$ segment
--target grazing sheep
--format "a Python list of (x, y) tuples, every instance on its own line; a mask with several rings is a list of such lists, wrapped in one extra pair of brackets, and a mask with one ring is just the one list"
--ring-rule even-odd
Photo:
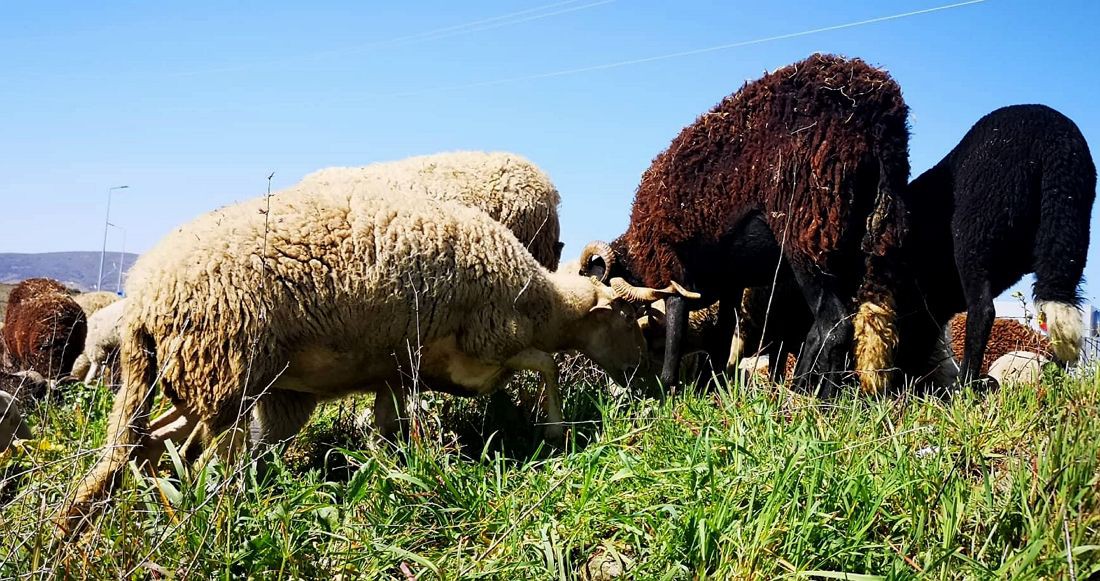
[(539, 263), (549, 270), (557, 269), (562, 246), (559, 240), (560, 229), (557, 209), (560, 202), (559, 194), (547, 175), (533, 163), (517, 154), (501, 152), (458, 151), (413, 157), (395, 161), (376, 163), (361, 167), (336, 167), (319, 170), (306, 176), (300, 184), (320, 186), (338, 192), (353, 193), (362, 189), (370, 192), (384, 186), (392, 191), (426, 196), (437, 200), (457, 202), (483, 211), (510, 229), (527, 248)]
[(29, 439), (33, 436), (23, 417), (16, 397), (4, 391), (0, 391), (0, 453), (5, 452), (15, 439)]
[[(106, 452), (58, 519), (60, 533), (73, 532), (115, 484), (129, 458), (157, 459), (167, 439), (180, 440), (194, 432), (204, 441), (247, 420), (242, 411), (254, 401), (262, 446), (293, 436), (305, 423), (318, 402), (358, 391), (376, 391), (376, 420), (383, 434), (397, 430), (396, 411), (410, 389), (431, 389), (467, 395), (491, 392), (509, 370), (537, 370), (544, 378), (550, 438), (562, 434), (560, 397), (553, 352), (574, 349), (584, 352), (621, 383), (644, 361), (644, 344), (633, 309), (597, 280), (544, 270), (509, 230), (483, 212), (455, 203), (376, 192), (340, 193), (307, 184), (261, 199), (244, 202), (204, 215), (169, 235), (134, 264), (127, 287), (129, 301), (123, 321), (121, 356), (124, 380), (109, 421)], [(174, 408), (146, 426), (156, 382)]]
[(13, 396), (19, 401), (24, 403), (42, 398), (49, 392), (50, 382), (40, 374), (32, 370), (16, 371), (8, 371), (0, 370), (0, 390)]
[[(529, 250), (538, 262), (549, 270), (557, 270), (562, 246), (559, 240), (559, 193), (547, 175), (533, 163), (519, 155), (505, 152), (456, 151), (408, 158), (401, 160), (375, 163), (361, 167), (335, 167), (319, 170), (306, 176), (299, 185), (313, 185), (340, 192), (373, 191), (381, 186), (397, 192), (459, 203), (481, 210), (508, 227)], [(506, 393), (498, 391), (491, 395), (496, 406), (512, 405)]]
[[(785, 259), (815, 316), (806, 340), (806, 356), (799, 358), (798, 386), (810, 390), (822, 379), (836, 380), (852, 351), (853, 324), (861, 333), (855, 350), (856, 364), (864, 390), (877, 392), (889, 385), (896, 334), (894, 328), (892, 287), (904, 213), (899, 196), (909, 174), (907, 112), (899, 87), (888, 74), (859, 60), (817, 54), (746, 84), (682, 131), (644, 174), (635, 196), (629, 228), (621, 239), (627, 253), (606, 254), (582, 264), (604, 281), (620, 276), (630, 284), (618, 283), (625, 296), (647, 299), (647, 289), (678, 281), (701, 293), (708, 303), (722, 301), (721, 327), (733, 336), (733, 311), (745, 288), (770, 284), (781, 259)], [(661, 379), (667, 384), (675, 381), (686, 317), (686, 298), (682, 293), (667, 300), (669, 335)], [(832, 384), (823, 382), (823, 394), (831, 392)]]
[(1000, 385), (1011, 383), (1031, 385), (1037, 385), (1042, 378), (1042, 372), (1044, 365), (1050, 361), (1046, 356), (1037, 353), (1026, 351), (1010, 351), (996, 359), (989, 367), (988, 375)]
[[(1019, 321), (1008, 318), (996, 318), (993, 322), (983, 361), (978, 369), (978, 374), (986, 374), (996, 360), (1009, 353), (1019, 351), (1026, 351), (1040, 355), (1048, 360), (1053, 356), (1053, 349), (1050, 340)], [(955, 359), (961, 362), (965, 353), (965, 342), (967, 323), (967, 315), (959, 314), (951, 319), (948, 326), (948, 338)]]
[(901, 342), (917, 362), (927, 354), (952, 316), (967, 311), (966, 346), (958, 374), (966, 381), (975, 378), (982, 366), (995, 315), (993, 299), (1028, 273), (1035, 272), (1034, 295), (1040, 318), (1048, 324), (1055, 358), (1069, 363), (1077, 360), (1083, 329), (1078, 290), (1088, 250), (1091, 213), (1096, 191), (1096, 170), (1086, 141), (1072, 120), (1043, 105), (1021, 105), (999, 108), (980, 119), (946, 157), (911, 183), (904, 197), (911, 226), (904, 244), (920, 288), (908, 298)]
[(9, 369), (33, 370), (49, 379), (56, 379), (67, 375), (71, 369), (74, 361), (83, 348), (87, 328), (86, 315), (61, 284), (50, 279), (32, 278), (21, 282), (10, 294), (6, 310), (2, 337), (4, 344), (4, 366)]
[(90, 317), (99, 310), (120, 300), (120, 296), (115, 293), (104, 291), (95, 291), (97, 292), (82, 293), (75, 295), (74, 299), (77, 303), (84, 310), (86, 315)]
[[(776, 285), (769, 287), (756, 287), (745, 289), (737, 314), (736, 329), (731, 340), (719, 326), (720, 302), (690, 312), (681, 356), (702, 352), (707, 354), (712, 371), (731, 374), (739, 368), (740, 361), (746, 356), (769, 355), (772, 360), (787, 361), (788, 356), (799, 352), (802, 341), (813, 322), (812, 315), (806, 307), (800, 291), (792, 279), (780, 277)], [(663, 298), (649, 306), (639, 323), (647, 340), (651, 359), (660, 362), (665, 350), (665, 306)], [(580, 271), (580, 259), (563, 266), (562, 270), (567, 272)], [(728, 359), (721, 362), (710, 360), (714, 353), (728, 352)], [(591, 260), (594, 249), (604, 243), (597, 242), (589, 245), (585, 258)]]
[[(728, 366), (736, 366), (737, 358), (744, 355), (765, 354), (769, 356), (769, 361), (788, 361), (788, 357), (796, 357), (801, 351), (803, 342), (814, 321), (813, 315), (808, 308), (793, 276), (780, 275), (773, 286), (746, 288), (739, 312), (738, 331)], [(776, 376), (777, 380), (794, 376), (783, 367), (774, 370), (782, 370), (785, 374)]]
[(797, 360), (793, 354), (788, 354), (782, 366), (776, 366), (773, 362), (770, 355), (756, 355), (743, 358), (737, 364), (735, 372), (739, 373), (742, 383), (747, 383), (752, 381), (767, 380), (776, 382), (792, 380)]
[(120, 342), (120, 337), (119, 333), (126, 300), (118, 300), (98, 310), (88, 318), (87, 324), (88, 330), (83, 353), (77, 358), (72, 371), (73, 375), (89, 384), (95, 381), (103, 365), (112, 364), (112, 368), (117, 369), (116, 361)]

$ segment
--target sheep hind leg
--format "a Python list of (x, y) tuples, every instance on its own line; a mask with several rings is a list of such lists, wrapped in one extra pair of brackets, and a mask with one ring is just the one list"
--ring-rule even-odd
[(185, 451), (192, 440), (196, 431), (201, 423), (190, 417), (174, 406), (165, 413), (153, 420), (149, 427), (149, 435), (142, 450), (141, 459), (149, 464), (150, 468), (155, 468), (165, 450), (168, 440), (177, 443), (180, 450)]
[(543, 379), (545, 397), (542, 401), (547, 420), (543, 435), (546, 440), (553, 442), (561, 442), (564, 438), (563, 404), (559, 388), (557, 364), (551, 354), (534, 349), (526, 349), (507, 360), (503, 365), (514, 370), (529, 370), (539, 372)]
[(852, 344), (853, 324), (838, 294), (825, 276), (811, 272), (808, 268), (793, 268), (795, 276), (814, 318), (796, 367), (794, 387), (804, 393), (816, 393), (822, 397), (831, 397), (842, 382), (847, 368), (847, 360)]

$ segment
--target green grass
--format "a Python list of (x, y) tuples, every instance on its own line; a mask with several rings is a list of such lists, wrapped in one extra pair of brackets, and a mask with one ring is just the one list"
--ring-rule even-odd
[[(328, 407), (261, 484), (247, 468), (213, 466), (191, 471), (175, 457), (164, 460), (159, 481), (131, 476), (94, 533), (80, 545), (52, 545), (50, 519), (76, 473), (91, 464), (89, 450), (100, 444), (110, 395), (100, 388), (76, 387), (62, 401), (31, 410), (31, 420), (53, 446), (26, 446), (0, 459), (0, 469), (10, 476), (29, 469), (16, 492), (8, 482), (0, 522), (0, 577), (186, 578), (471, 579), (605, 578), (588, 574), (602, 561), (613, 562), (632, 579), (752, 578), (891, 579), (1071, 578), (1100, 574), (1100, 376), (1092, 372), (1075, 378), (1050, 374), (1039, 388), (1010, 386), (983, 397), (966, 393), (949, 402), (917, 398), (870, 399), (850, 393), (826, 404), (775, 387), (731, 387), (664, 400), (615, 400), (600, 389), (575, 384), (567, 395), (567, 417), (581, 419), (564, 450), (508, 451), (493, 438), (479, 445), (435, 422), (431, 406), (416, 436), (399, 451), (350, 434), (347, 408)], [(349, 446), (334, 451), (316, 441)], [(486, 405), (478, 399), (465, 412)]]

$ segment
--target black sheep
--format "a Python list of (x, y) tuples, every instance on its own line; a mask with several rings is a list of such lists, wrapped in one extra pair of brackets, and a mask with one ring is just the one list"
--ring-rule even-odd
[(898, 312), (902, 346), (898, 364), (925, 373), (940, 350), (932, 344), (955, 313), (967, 311), (965, 351), (959, 372), (965, 382), (978, 374), (995, 315), (993, 299), (1028, 273), (1035, 272), (1034, 298), (1041, 318), (1047, 324), (1056, 358), (1068, 363), (1077, 359), (1082, 335), (1079, 287), (1086, 261), (1091, 215), (1096, 186), (1096, 170), (1087, 143), (1073, 121), (1044, 105), (1017, 105), (998, 109), (981, 118), (946, 157), (911, 183), (904, 196), (910, 228), (903, 245), (906, 259), (918, 280), (917, 292), (898, 300), (909, 304)]

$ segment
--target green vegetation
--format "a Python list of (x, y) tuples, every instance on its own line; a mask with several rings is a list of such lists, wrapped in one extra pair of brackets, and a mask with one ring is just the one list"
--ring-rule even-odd
[[(1100, 374), (1081, 377), (1049, 375), (1040, 388), (1010, 386), (985, 396), (966, 393), (949, 402), (919, 398), (870, 399), (851, 393), (825, 404), (773, 386), (733, 387), (664, 399), (613, 399), (605, 389), (572, 383), (566, 417), (580, 419), (565, 449), (503, 454), (494, 437), (481, 447), (431, 421), (432, 407), (399, 452), (354, 433), (349, 407), (330, 406), (316, 419), (297, 445), (257, 484), (254, 470), (214, 465), (187, 471), (177, 455), (161, 464), (159, 480), (131, 475), (94, 533), (78, 546), (52, 545), (50, 519), (77, 472), (88, 467), (103, 439), (104, 417), (111, 398), (104, 388), (76, 387), (57, 402), (30, 410), (31, 420), (48, 442), (29, 443), (0, 457), (0, 470), (20, 482), (6, 482), (0, 520), (0, 577), (166, 578), (493, 579), (609, 578), (615, 569), (632, 579), (751, 578), (895, 579), (1016, 578), (1087, 578), (1100, 572)], [(317, 441), (362, 444), (326, 454)], [(479, 399), (465, 411), (488, 405)]]

